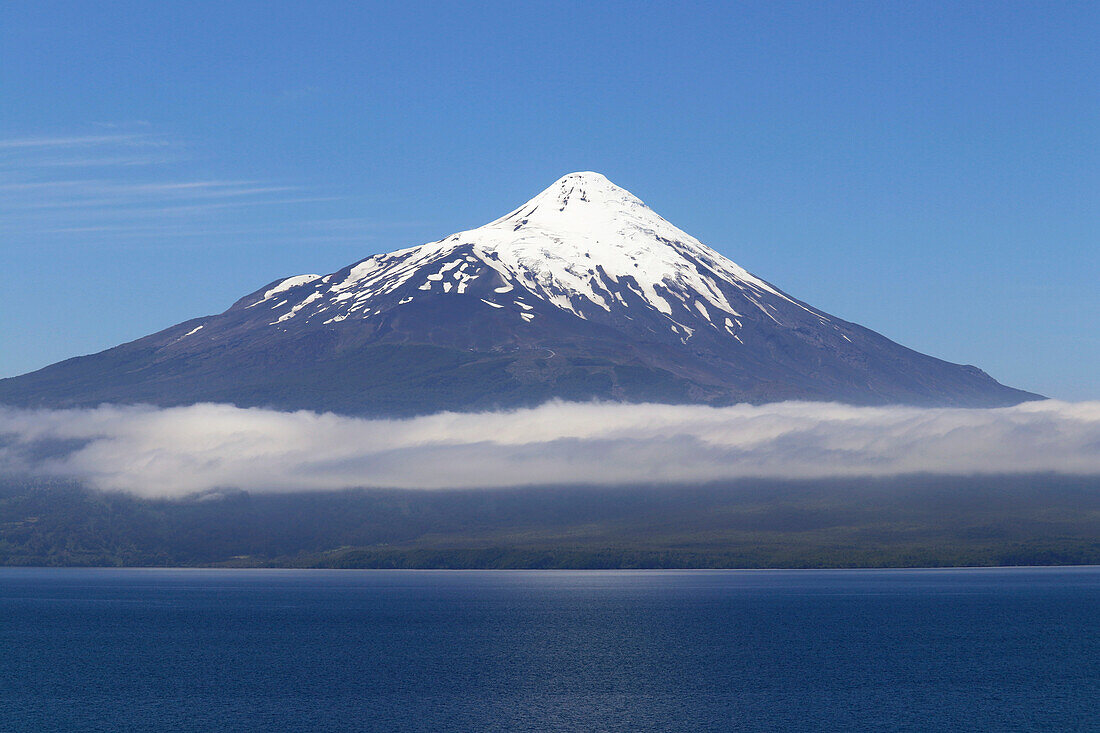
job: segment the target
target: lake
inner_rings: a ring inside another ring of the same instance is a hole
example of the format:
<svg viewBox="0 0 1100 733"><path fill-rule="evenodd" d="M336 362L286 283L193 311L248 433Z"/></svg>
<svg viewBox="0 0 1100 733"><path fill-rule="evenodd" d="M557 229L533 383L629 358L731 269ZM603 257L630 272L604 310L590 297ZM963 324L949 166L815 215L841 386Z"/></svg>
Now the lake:
<svg viewBox="0 0 1100 733"><path fill-rule="evenodd" d="M336 571L161 569L0 569L0 730L62 730L345 731L358 730L595 731L1100 730L1100 567L939 570L791 571Z"/></svg>

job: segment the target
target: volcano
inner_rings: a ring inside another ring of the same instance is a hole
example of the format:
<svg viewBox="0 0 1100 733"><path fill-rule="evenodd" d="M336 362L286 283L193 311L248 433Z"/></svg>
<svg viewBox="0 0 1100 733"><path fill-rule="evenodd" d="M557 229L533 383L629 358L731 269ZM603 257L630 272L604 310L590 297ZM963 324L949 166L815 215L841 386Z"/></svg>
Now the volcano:
<svg viewBox="0 0 1100 733"><path fill-rule="evenodd" d="M633 195L595 172L571 173L500 219L428 244L371 256L328 275L304 274L269 283L220 314L193 319L135 341L0 382L0 404L24 407L74 407L113 403L143 403L166 406L208 402L377 416L402 416L447 410L468 411L533 405L550 399L713 404L791 400L829 400L861 405L894 404L979 407L1011 405L1041 396L1004 386L975 366L952 364L903 347L870 330L827 314L762 280L665 220Z"/></svg>

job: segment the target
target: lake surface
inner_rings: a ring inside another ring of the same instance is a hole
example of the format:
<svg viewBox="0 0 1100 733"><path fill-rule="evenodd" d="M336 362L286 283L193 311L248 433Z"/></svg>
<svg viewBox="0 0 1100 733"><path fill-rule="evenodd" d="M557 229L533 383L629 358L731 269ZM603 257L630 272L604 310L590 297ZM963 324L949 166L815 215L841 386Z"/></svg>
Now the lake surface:
<svg viewBox="0 0 1100 733"><path fill-rule="evenodd" d="M0 730L289 730L314 731L391 730L932 731L1100 731L1100 568L865 571L264 571L223 570L0 569Z"/></svg>

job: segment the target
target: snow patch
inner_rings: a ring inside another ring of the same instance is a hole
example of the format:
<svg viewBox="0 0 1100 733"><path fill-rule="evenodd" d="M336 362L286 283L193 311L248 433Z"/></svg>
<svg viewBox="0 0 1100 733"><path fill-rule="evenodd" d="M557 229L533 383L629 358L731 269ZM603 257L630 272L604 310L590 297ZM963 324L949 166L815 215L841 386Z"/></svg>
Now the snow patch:
<svg viewBox="0 0 1100 733"><path fill-rule="evenodd" d="M295 287L321 279L321 276L316 274L304 274L291 277L284 280L279 283L274 287L266 292L261 300L266 300L270 298L274 295L288 290Z"/></svg>
<svg viewBox="0 0 1100 733"><path fill-rule="evenodd" d="M306 298L291 308L291 310L279 317L272 325L283 322L293 317L306 306L322 297L322 295L319 291L315 291Z"/></svg>

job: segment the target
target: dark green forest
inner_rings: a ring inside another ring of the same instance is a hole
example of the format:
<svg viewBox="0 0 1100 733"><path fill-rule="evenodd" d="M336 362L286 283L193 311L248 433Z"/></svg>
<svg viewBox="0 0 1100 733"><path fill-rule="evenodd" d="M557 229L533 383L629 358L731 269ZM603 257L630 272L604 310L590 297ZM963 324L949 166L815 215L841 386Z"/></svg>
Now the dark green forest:
<svg viewBox="0 0 1100 733"><path fill-rule="evenodd" d="M10 479L0 487L0 564L56 566L208 566L368 568L726 568L915 567L1080 564L1100 564L1100 478L1044 475L981 477L913 477L801 481L741 481L705 485L601 488L552 487L503 490L423 491L363 490L285 494L218 493L175 500L153 500L89 490L76 484Z"/></svg>

